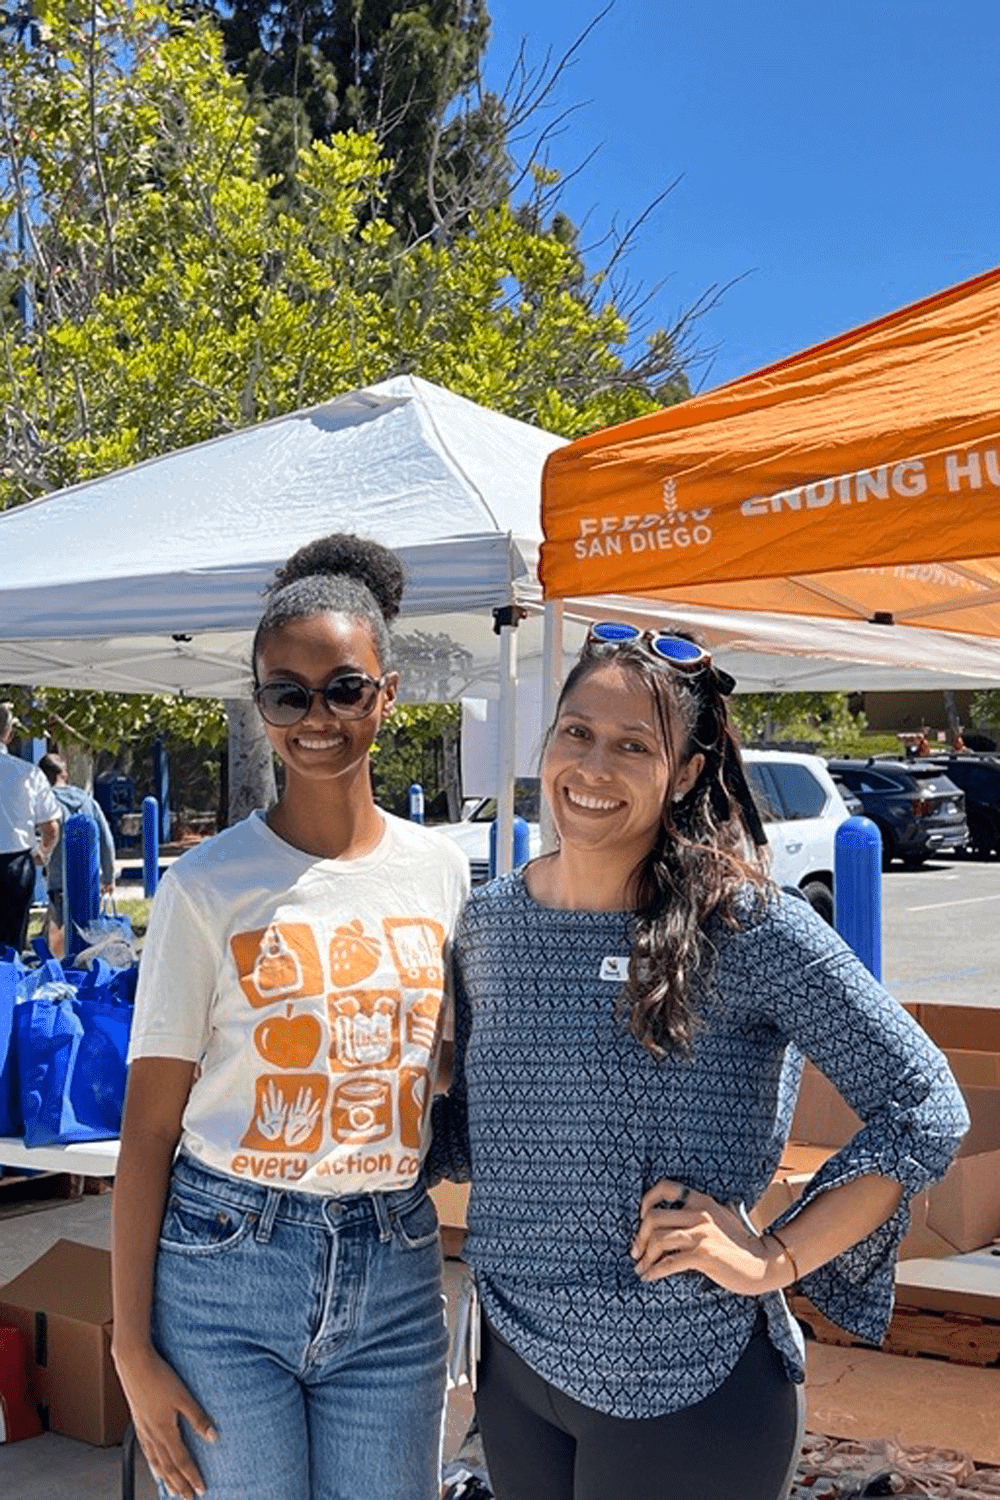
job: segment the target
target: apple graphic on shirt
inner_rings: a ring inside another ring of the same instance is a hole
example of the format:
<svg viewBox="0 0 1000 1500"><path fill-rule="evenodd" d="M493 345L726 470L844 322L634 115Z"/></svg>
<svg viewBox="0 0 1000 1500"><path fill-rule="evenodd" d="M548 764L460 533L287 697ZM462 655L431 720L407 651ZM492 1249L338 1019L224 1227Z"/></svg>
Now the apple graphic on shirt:
<svg viewBox="0 0 1000 1500"><path fill-rule="evenodd" d="M287 1005L285 1016L268 1017L255 1028L254 1039L257 1050L264 1059L274 1066L285 1068L307 1069L316 1056L322 1041L322 1029L319 1020L311 1014L293 1015L293 1006Z"/></svg>

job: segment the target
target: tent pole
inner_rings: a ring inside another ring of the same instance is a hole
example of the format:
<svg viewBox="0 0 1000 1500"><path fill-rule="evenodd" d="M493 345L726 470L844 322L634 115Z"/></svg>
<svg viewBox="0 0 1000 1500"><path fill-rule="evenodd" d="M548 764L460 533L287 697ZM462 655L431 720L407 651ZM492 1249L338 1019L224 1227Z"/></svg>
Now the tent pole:
<svg viewBox="0 0 1000 1500"><path fill-rule="evenodd" d="M562 668L563 662L564 607L562 599L544 605L542 711L543 733L547 733L553 721L563 678ZM546 853L554 851L557 845L554 823L547 803L543 799L540 809L541 850Z"/></svg>
<svg viewBox="0 0 1000 1500"><path fill-rule="evenodd" d="M516 689L517 685L517 625L527 612L519 606L515 605L493 610L494 628L500 639L499 703L498 708L499 732L497 784L496 876L509 873L513 863L514 784L516 769L517 721Z"/></svg>

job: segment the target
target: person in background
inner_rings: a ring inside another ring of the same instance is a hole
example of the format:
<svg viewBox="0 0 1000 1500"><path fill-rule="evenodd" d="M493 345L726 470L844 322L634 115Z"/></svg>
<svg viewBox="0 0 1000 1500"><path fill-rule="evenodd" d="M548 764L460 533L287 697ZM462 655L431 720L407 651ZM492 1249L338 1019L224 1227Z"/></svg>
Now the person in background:
<svg viewBox="0 0 1000 1500"><path fill-rule="evenodd" d="M60 828L61 808L46 778L37 767L8 753L15 722L11 704L0 704L0 947L9 946L20 952L25 943L28 917L35 886L36 868L46 868L57 841Z"/></svg>
<svg viewBox="0 0 1000 1500"><path fill-rule="evenodd" d="M81 813L91 818L98 827L101 894L110 895L114 890L116 870L114 840L104 812L94 798L82 788L70 783L67 764L59 754L49 753L40 758L39 765L63 810L63 819ZM49 904L47 916L46 939L53 956L62 957L64 952L64 849L62 824L60 824L59 835L48 866L47 881Z"/></svg>
<svg viewBox="0 0 1000 1500"><path fill-rule="evenodd" d="M452 1090L436 1102L428 1176L472 1177L464 1258L474 1267L484 1315L476 1401L492 1488L499 1500L608 1500L638 1492L649 1500L776 1500L789 1494L800 1440L805 1346L782 1293L796 1281L823 1313L862 1339L878 1342L891 1315L895 1253L907 1222L906 1200L946 1170L969 1119L943 1055L805 900L773 885L725 699L735 684L691 638L596 624L563 689L542 759L542 787L558 834L558 849L473 892L455 934L456 1052ZM758 1234L749 1217L781 1159L806 1054L829 1076L864 1122L860 1132L818 1171L793 1207Z"/></svg>
<svg viewBox="0 0 1000 1500"><path fill-rule="evenodd" d="M255 699L267 738L286 769L280 799L183 855L163 879L153 904L140 970L113 1219L114 1356L143 1450L164 1494L225 1500L437 1500L447 1341L437 1217L422 1176L432 1093L452 1046L446 951L470 881L465 856L436 832L385 814L373 800L369 751L397 692L388 624L398 613L404 582L399 559L376 543L341 533L303 547L278 571L252 645Z"/></svg>

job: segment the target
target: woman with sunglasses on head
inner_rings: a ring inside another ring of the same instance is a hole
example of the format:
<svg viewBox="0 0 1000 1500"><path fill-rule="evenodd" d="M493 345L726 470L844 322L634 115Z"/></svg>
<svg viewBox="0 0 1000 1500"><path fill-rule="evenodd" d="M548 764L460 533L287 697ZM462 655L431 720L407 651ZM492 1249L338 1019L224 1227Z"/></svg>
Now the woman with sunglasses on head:
<svg viewBox="0 0 1000 1500"><path fill-rule="evenodd" d="M541 783L558 835L558 850L472 893L455 936L456 1052L453 1088L435 1102L431 1174L472 1178L465 1257L474 1268L483 1313L476 1408L497 1500L612 1500L639 1491L653 1500L773 1500L789 1493L801 1431L803 1342L781 1293L797 1281L823 1312L864 1339L881 1337L892 1305L894 1253L906 1223L906 1199L945 1170L968 1120L943 1056L804 901L769 882L760 822L750 797L724 699L734 684L691 639L596 625L563 690L543 754ZM795 1207L758 1236L747 1216L779 1164L805 1052L830 1076L865 1122L861 1132L816 1174Z"/></svg>
<svg viewBox="0 0 1000 1500"><path fill-rule="evenodd" d="M387 625L397 614L404 580L398 560L385 547L335 535L301 549L278 572L252 645L255 697L268 739L285 768L279 801L188 853L164 878L153 906L141 966L114 1212L114 1354L139 1439L162 1493L236 1500L437 1500L446 1343L437 1222L422 1179L431 1095L451 1024L444 990L445 954L469 882L465 860L445 839L382 812L372 800L370 746L398 690Z"/></svg>

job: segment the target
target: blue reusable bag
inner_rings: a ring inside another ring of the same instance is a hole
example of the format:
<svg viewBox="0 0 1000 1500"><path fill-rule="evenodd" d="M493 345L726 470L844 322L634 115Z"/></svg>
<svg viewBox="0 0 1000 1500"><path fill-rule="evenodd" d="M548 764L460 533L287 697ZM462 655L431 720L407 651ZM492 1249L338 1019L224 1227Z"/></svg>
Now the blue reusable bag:
<svg viewBox="0 0 1000 1500"><path fill-rule="evenodd" d="M0 1136L20 1136L23 1129L17 1071L17 1055L14 1034L14 1014L18 988L26 972L18 954L12 948L0 949Z"/></svg>
<svg viewBox="0 0 1000 1500"><path fill-rule="evenodd" d="M133 1008L113 998L117 975L98 960L90 971L64 970L59 963L47 964L31 975L30 993L14 1008L25 1145L36 1146L113 1138L119 1134L127 1074L126 1060Z"/></svg>

